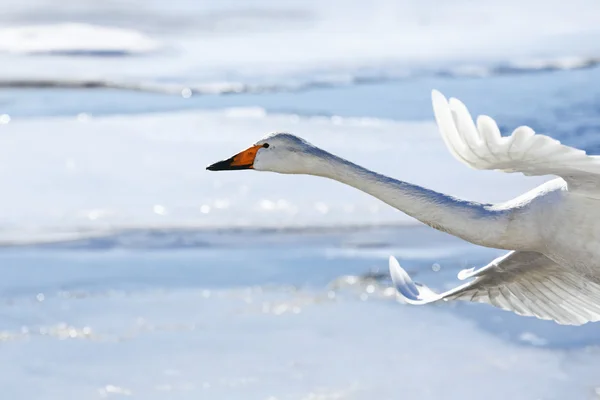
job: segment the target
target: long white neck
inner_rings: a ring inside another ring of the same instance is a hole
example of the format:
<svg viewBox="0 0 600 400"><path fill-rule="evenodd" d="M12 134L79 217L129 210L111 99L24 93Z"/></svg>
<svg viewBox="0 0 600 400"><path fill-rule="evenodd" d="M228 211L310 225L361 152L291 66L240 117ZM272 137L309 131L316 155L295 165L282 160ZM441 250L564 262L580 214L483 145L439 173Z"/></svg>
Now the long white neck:
<svg viewBox="0 0 600 400"><path fill-rule="evenodd" d="M415 185L388 177L371 171L323 151L319 156L308 174L326 177L354 187L375 197L414 218L438 230L454 235L472 243L488 247L519 250L524 249L526 242L510 231L519 232L522 228L513 226L521 220L513 214L519 210L507 209L498 209L489 204L484 204L461 200Z"/></svg>

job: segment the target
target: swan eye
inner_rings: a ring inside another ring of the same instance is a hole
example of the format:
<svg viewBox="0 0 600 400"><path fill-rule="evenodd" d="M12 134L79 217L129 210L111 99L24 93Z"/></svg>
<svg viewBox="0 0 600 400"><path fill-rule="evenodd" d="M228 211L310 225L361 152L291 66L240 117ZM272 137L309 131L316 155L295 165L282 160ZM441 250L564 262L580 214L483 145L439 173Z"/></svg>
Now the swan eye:
<svg viewBox="0 0 600 400"><path fill-rule="evenodd" d="M261 146L264 148L268 148L271 146L267 143L265 143Z"/></svg>

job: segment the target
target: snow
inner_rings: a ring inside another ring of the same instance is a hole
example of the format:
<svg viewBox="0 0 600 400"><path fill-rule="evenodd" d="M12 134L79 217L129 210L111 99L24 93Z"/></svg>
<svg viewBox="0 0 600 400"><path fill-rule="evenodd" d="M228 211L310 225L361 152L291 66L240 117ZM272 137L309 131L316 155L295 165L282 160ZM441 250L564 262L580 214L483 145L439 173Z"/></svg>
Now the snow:
<svg viewBox="0 0 600 400"><path fill-rule="evenodd" d="M87 116L16 120L0 126L0 158L4 167L0 172L0 185L5 191L0 216L1 236L4 242L40 240L48 234L72 235L88 235L116 229L177 228L271 228L381 225L415 222L396 210L365 194L335 182L309 176L289 176L253 171L208 172L204 169L207 165L230 156L247 147L271 131L290 131L334 153L377 171L456 196L479 201L496 201L507 200L541 183L544 179L470 170L456 161L448 154L433 122L397 122L367 118L319 117L301 117L297 115L271 114L259 107L145 115L94 117Z"/></svg>
<svg viewBox="0 0 600 400"><path fill-rule="evenodd" d="M156 51L160 45L155 41L134 30L105 27L74 23L65 23L63 24L24 26L0 29L0 52L27 54L90 54L102 55L135 54Z"/></svg>
<svg viewBox="0 0 600 400"><path fill-rule="evenodd" d="M288 1L284 3L272 0L209 2L200 3L183 0L172 2L71 2L57 8L48 0L9 1L4 6L3 17L6 27L0 31L0 50L21 54L35 53L36 57L0 56L3 67L0 77L5 80L24 79L101 79L140 83L179 82L214 90L216 85L226 92L243 84L273 85L342 84L364 80L401 78L429 73L462 77L467 71L477 76L510 72L536 71L558 68L581 68L598 63L600 29L597 23L599 3L593 0L576 0L566 3L558 0L460 1L451 4L432 0L376 0L366 3L355 1ZM141 54L156 50L160 42L162 50L149 59L143 58L122 60L80 56Z"/></svg>

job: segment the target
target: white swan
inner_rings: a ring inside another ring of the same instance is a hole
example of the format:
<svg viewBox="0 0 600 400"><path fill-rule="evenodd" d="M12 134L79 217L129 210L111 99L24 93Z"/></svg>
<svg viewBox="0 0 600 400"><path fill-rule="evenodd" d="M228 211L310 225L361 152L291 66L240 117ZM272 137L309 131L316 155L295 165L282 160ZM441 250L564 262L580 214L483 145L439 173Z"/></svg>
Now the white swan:
<svg viewBox="0 0 600 400"><path fill-rule="evenodd" d="M390 270L398 293L410 304L424 304L444 300L462 300L486 303L523 315L556 321L561 324L577 325L600 320L600 158L586 155L584 151L566 146L547 136L536 134L528 127L518 127L509 137L502 137L494 119L481 115L475 125L466 107L457 98L448 100L439 92L433 91L432 98L435 117L445 143L453 155L471 168L521 172L527 175L554 175L558 177L508 202L497 204L484 204L461 200L373 172L322 150L291 134L279 133L268 136L248 149L228 159L209 166L209 170L253 169L291 174L307 174L330 178L364 191L432 227L481 246L512 250L481 268L461 271L458 276L471 281L441 294L435 293L423 285L414 283L394 258L390 257Z"/></svg>

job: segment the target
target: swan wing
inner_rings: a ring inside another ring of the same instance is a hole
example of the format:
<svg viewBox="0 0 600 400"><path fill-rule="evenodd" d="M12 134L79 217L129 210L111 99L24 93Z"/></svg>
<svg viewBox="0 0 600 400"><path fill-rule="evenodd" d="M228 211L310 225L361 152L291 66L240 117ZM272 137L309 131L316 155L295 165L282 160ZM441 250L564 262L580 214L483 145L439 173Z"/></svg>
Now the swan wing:
<svg viewBox="0 0 600 400"><path fill-rule="evenodd" d="M441 134L446 145L454 157L474 169L487 170L500 170L506 172L519 172L531 176L554 175L562 178L567 182L569 191L579 191L600 195L600 158L587 155L585 151L564 145L549 136L535 133L530 127L522 126L515 129L510 136L503 137L495 121L490 116L478 116L476 125L466 107L461 101L454 98L446 99L443 94L434 90L431 95L435 117Z"/></svg>
<svg viewBox="0 0 600 400"><path fill-rule="evenodd" d="M458 300L485 303L526 316L534 316L541 319L552 320L560 324L577 325L600 320L600 284L590 280L574 271L563 268L540 253L512 251L494 260L487 265L478 269L470 269L461 271L458 276L461 280L468 279L472 280L455 288L439 294L421 284L413 282L394 257L390 257L390 271L397 292L407 303L420 305L445 300Z"/></svg>

